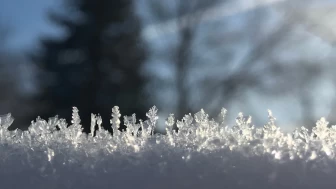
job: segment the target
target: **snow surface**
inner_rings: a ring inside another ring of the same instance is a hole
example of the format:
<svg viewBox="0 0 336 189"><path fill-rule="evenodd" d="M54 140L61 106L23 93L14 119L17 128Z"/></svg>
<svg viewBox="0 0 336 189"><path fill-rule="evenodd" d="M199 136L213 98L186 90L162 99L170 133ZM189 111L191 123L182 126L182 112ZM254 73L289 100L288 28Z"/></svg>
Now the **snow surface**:
<svg viewBox="0 0 336 189"><path fill-rule="evenodd" d="M10 114L0 116L0 189L23 188L45 189L68 188L90 189L109 188L141 188L145 189L170 188L216 188L241 189L252 188L258 189L303 188L336 188L336 166L335 162L336 126L328 127L328 123L323 117L318 121L315 128L310 132L304 127L298 128L292 133L283 133L275 124L275 119L269 110L269 122L263 127L256 127L252 125L250 116L244 116L241 112L237 117L235 126L230 127L225 125L226 110L222 109L217 119L212 119L202 110L194 115L188 114L182 120L175 122L174 114L170 114L166 121L167 135L152 134L157 124L158 116L156 106L147 113L148 120L137 122L135 115L125 116L123 123L128 127L126 132L116 132L112 135L101 126L101 117L92 114L91 129L98 125L98 130L94 133L84 134L82 130L78 109L74 107L71 125L67 126L66 121L57 117L51 118L47 121L37 117L27 131L15 130L9 132L8 128L14 120ZM121 114L118 107L113 107L112 112L111 126L116 131L120 126L120 120ZM172 130L174 123L179 127L178 133Z"/></svg>

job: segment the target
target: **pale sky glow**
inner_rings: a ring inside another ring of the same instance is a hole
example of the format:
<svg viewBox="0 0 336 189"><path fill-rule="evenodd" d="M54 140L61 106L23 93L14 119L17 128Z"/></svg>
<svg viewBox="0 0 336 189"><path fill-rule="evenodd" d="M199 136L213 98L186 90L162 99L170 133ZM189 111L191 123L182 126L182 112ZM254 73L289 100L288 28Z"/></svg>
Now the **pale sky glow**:
<svg viewBox="0 0 336 189"><path fill-rule="evenodd" d="M62 34L62 30L52 23L47 19L47 14L48 10L53 9L57 9L57 7L61 1L53 0L0 0L0 27L2 23L6 27L10 27L12 34L8 40L8 48L14 50L23 50L30 49L36 46L41 35L50 35L55 36Z"/></svg>
<svg viewBox="0 0 336 189"><path fill-rule="evenodd" d="M244 12L260 7L265 6L269 6L269 5L285 1L287 0L262 0L257 2L247 1L234 1L236 2L230 4L224 3L222 3L222 5L217 6L205 11L203 16L202 19L203 22L216 20L220 18L229 16ZM144 28L142 32L142 36L146 39L153 39L160 36L165 34L177 32L178 30L188 26L186 24L179 28L178 28L177 24L178 20L174 19L160 24L150 25ZM187 19L188 19L188 14L187 16L180 18L182 22ZM187 23L189 22L184 22Z"/></svg>

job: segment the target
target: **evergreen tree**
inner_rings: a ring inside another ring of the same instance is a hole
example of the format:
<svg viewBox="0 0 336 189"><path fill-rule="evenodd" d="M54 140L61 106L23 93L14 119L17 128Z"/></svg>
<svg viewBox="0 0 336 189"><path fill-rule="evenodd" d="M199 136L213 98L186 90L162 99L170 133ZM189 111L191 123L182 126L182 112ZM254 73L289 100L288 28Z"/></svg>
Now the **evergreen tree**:
<svg viewBox="0 0 336 189"><path fill-rule="evenodd" d="M47 102L48 109L42 115L46 117L52 116L57 114L68 119L70 118L72 106L78 106L83 123L84 131L88 132L90 127L90 113L100 113L104 120L103 124L105 128L110 128L109 122L112 106L119 105L122 114L130 115L134 113L140 114L146 112L145 100L142 95L142 90L145 82L143 78L140 74L140 69L144 59L144 53L139 44L139 23L132 10L132 0L101 0L97 1L87 0L67 0L64 5L67 14L63 15L60 13L50 12L49 17L52 22L58 25L66 31L66 35L62 38L47 38L41 39L42 51L33 55L32 58L44 71L44 75L41 75L41 81L43 92L39 97L39 100Z"/></svg>

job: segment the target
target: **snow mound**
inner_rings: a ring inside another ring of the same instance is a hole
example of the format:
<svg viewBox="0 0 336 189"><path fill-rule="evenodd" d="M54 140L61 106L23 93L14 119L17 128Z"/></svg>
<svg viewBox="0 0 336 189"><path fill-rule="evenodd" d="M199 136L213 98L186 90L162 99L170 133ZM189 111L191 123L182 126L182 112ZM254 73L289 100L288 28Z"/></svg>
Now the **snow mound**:
<svg viewBox="0 0 336 189"><path fill-rule="evenodd" d="M26 131L16 130L7 130L14 120L11 114L0 116L0 182L1 188L79 188L83 189L96 188L132 188L136 187L149 189L153 188L228 188L232 189L245 188L273 189L284 188L335 188L336 162L335 154L336 134L336 126L328 127L328 122L322 117L310 133L305 127L297 128L293 133L284 133L276 125L272 112L268 111L269 122L262 127L256 127L252 124L251 117L240 113L236 119L236 124L231 127L224 124L227 111L223 108L217 119L210 119L208 114L201 110L194 115L188 114L181 120L175 121L174 115L170 114L166 121L166 135L153 134L158 120L157 109L154 105L147 114L148 120L137 122L135 115L124 117L123 123L128 129L124 132L119 131L121 114L118 107L113 107L111 123L114 135L103 129L101 116L92 114L91 119L91 134L83 133L78 110L74 106L71 125L67 126L66 120L56 117L51 118L47 121L38 117ZM178 133L172 129L175 124L179 128ZM98 130L93 130L98 125Z"/></svg>

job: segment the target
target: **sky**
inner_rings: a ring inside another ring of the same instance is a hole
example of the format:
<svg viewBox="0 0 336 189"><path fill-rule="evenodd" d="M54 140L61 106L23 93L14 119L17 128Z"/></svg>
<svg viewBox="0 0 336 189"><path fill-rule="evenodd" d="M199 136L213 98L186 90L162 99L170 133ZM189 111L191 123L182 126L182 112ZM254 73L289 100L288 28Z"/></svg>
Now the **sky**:
<svg viewBox="0 0 336 189"><path fill-rule="evenodd" d="M37 39L42 35L59 35L60 31L57 27L48 22L46 14L49 9L56 9L60 1L54 0L0 0L0 23L3 22L11 27L13 32L14 32L9 42L9 47L12 49L26 49L36 45ZM259 6L265 4L270 4L284 0L259 0L260 3L257 3L253 5L246 5L245 9L249 9L253 6ZM148 34L153 28L154 26L145 28L144 32ZM323 3L335 3L336 5L336 0L324 0ZM232 12L238 11L237 9Z"/></svg>
<svg viewBox="0 0 336 189"><path fill-rule="evenodd" d="M57 5L56 0L0 0L0 21L11 27L12 33L11 37L8 43L10 49L21 50L29 48L36 45L40 35L50 34L51 35L56 35L60 33L59 29L48 22L46 15L47 11L51 8L55 8Z"/></svg>
<svg viewBox="0 0 336 189"><path fill-rule="evenodd" d="M218 6L210 8L207 10L205 10L204 17L202 18L204 22L217 20L221 18L230 16L251 10L259 7L266 6L270 6L270 5L282 2L287 0L257 0L253 1L249 0L236 0L236 1L220 3ZM177 28L176 23L178 19L172 19L164 23L154 24L144 28L142 35L147 38L155 38L170 32L176 32L182 28ZM182 27L187 27L187 25L183 25ZM145 8L144 11L148 11ZM186 20L188 16L185 16ZM144 15L145 13L141 13Z"/></svg>

